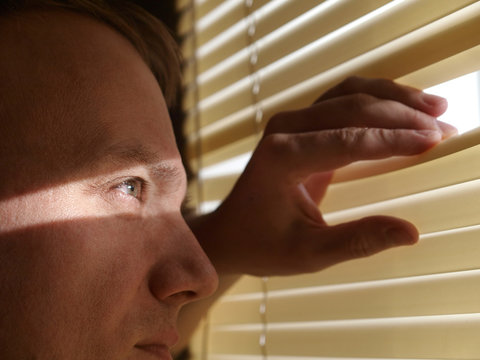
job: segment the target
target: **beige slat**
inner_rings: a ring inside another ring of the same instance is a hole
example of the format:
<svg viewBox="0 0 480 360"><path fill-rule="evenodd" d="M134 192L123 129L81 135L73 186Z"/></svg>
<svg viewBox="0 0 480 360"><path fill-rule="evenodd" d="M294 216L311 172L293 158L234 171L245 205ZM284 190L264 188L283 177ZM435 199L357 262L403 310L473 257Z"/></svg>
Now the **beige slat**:
<svg viewBox="0 0 480 360"><path fill-rule="evenodd" d="M300 84L267 99L262 104L266 120L274 113L286 109L293 109L310 104L318 97L318 93L326 90L349 75L356 75L368 77L380 77L396 79L427 69L433 64L438 63L465 51L476 48L480 45L480 40L474 35L480 31L480 2L475 3L461 10L374 50L316 76ZM444 81L460 75L457 68L454 75L444 74L440 77L440 81ZM439 73L430 73L425 70L424 74L436 83L435 78ZM458 67L463 69L462 57L457 57L453 60L458 62ZM465 73L471 72L473 67L468 67Z"/></svg>
<svg viewBox="0 0 480 360"><path fill-rule="evenodd" d="M263 293L258 293L247 298L232 300L228 301L224 299L217 303L210 313L209 320L212 325L227 324L231 324L262 323L262 318L260 312L260 306L262 303L263 297Z"/></svg>
<svg viewBox="0 0 480 360"><path fill-rule="evenodd" d="M252 134L256 133L258 126L255 120L255 109L251 107L235 114L239 116L235 118L225 119L220 122L211 124L211 125L200 130L199 135L201 139L202 156L206 158L211 158L216 160L210 163L219 162L226 159L231 156L235 156L244 152L251 151L253 147L248 148L238 147L236 152L231 152L232 144L242 143L245 138L252 137ZM188 136L186 145L187 149L194 148L197 137L193 134Z"/></svg>
<svg viewBox="0 0 480 360"><path fill-rule="evenodd" d="M179 18L177 28L177 34L181 36L185 36L185 35L193 30L194 26L194 13L192 8L186 8L187 6L186 5L184 9L180 9L179 14ZM189 3L191 1L185 1L185 3Z"/></svg>
<svg viewBox="0 0 480 360"><path fill-rule="evenodd" d="M216 63L222 60L228 56L245 47L249 44L247 32L249 14L241 21L239 21L223 31L209 41L200 46L196 54L197 60L199 63L199 71L200 73L205 71ZM246 11L244 14L247 15Z"/></svg>
<svg viewBox="0 0 480 360"><path fill-rule="evenodd" d="M261 355L240 355L220 354L213 354L208 356L207 360L265 360L263 356Z"/></svg>
<svg viewBox="0 0 480 360"><path fill-rule="evenodd" d="M480 184L480 180L474 180L472 181L398 198L377 203L324 214L325 221L329 224L337 224L368 216L379 215L395 216L408 220L416 225L420 233L425 233L434 232L480 224Z"/></svg>
<svg viewBox="0 0 480 360"><path fill-rule="evenodd" d="M362 357L384 357L462 359L478 359L480 355L480 347L478 343L478 334L480 330L480 314L429 316L407 318L332 321L303 323L270 324L268 328L267 339L267 352L272 355L303 356Z"/></svg>
<svg viewBox="0 0 480 360"><path fill-rule="evenodd" d="M209 166L220 162L237 155L246 153L252 150L256 145L259 139L259 135L252 135L231 143L226 146L219 148L215 151L210 152L207 154L202 157L204 167L205 166Z"/></svg>
<svg viewBox="0 0 480 360"><path fill-rule="evenodd" d="M334 358L330 357L301 357L295 356L291 357L289 356L270 356L269 355L268 360L373 360L370 358L361 358L357 357L353 358L337 357ZM425 360L423 359L419 359L407 358L409 359L401 358L375 358L375 360ZM431 358L427 360L445 360L439 358L435 359Z"/></svg>
<svg viewBox="0 0 480 360"><path fill-rule="evenodd" d="M213 38L247 16L248 13L256 10L269 1L267 0L254 0L250 9L247 8L245 0L225 0L213 9L206 15L197 21L196 26L197 40L199 46L205 43Z"/></svg>
<svg viewBox="0 0 480 360"><path fill-rule="evenodd" d="M183 62L182 67L182 85L183 89L182 106L182 110L186 104L191 103L190 109L193 109L196 100L195 89L195 72L196 74L195 66L195 62L192 60L188 60ZM188 121L188 126L184 127L184 134L188 128L188 133L191 133L195 131L195 125L193 121ZM192 112L192 110L189 111Z"/></svg>
<svg viewBox="0 0 480 360"><path fill-rule="evenodd" d="M184 38L181 44L181 50L183 58L188 60L189 59L193 58L195 51L195 45L194 34L192 33L190 34ZM184 81L184 84L189 84Z"/></svg>
<svg viewBox="0 0 480 360"><path fill-rule="evenodd" d="M209 340L208 351L213 354L217 353L234 354L259 355L261 354L261 349L259 343L260 334L262 333L262 324L252 324L250 325L244 325L241 327L241 331L236 331L236 327L234 327L235 330L231 331L223 325L219 326L212 326L209 335Z"/></svg>
<svg viewBox="0 0 480 360"><path fill-rule="evenodd" d="M334 358L330 357L310 357L288 356L271 356L269 355L267 359L270 360L373 360L370 358L361 358L357 357L353 358L337 357ZM239 355L221 354L216 354L214 355L209 355L207 360L265 360L264 356ZM395 358L375 358L375 360L423 360L421 359L415 359L411 358L407 359ZM443 359L434 359L431 358L427 360L445 360Z"/></svg>
<svg viewBox="0 0 480 360"><path fill-rule="evenodd" d="M258 71L261 84L260 91L257 97L261 99L265 99L281 91L297 84L329 69L391 41L396 38L413 31L473 1L469 0L454 2L447 0L413 0L401 3L370 20L353 27L337 36L327 36ZM213 95L201 101L199 105L202 113L201 120L202 125L216 121L245 107L246 99L251 97L251 82L243 79ZM462 39L473 36L479 31L478 19L474 19L470 25L469 32L459 37L456 31L449 29L446 25L454 25L447 22L442 26L437 26L436 30L444 34L448 32L451 38L453 32L457 47L462 45ZM432 61L409 58L410 66L416 66L412 71L424 66L429 65ZM430 47L445 45L434 33L430 33ZM468 21L469 13L475 13L474 8L469 8L464 14L455 16L458 22ZM472 46L456 49L451 43L450 50L456 53ZM466 43L477 45L478 41L465 40ZM201 83L199 79L199 91L201 92ZM230 70L227 74L235 72Z"/></svg>
<svg viewBox="0 0 480 360"><path fill-rule="evenodd" d="M419 243L413 246L403 247L388 250L371 257L344 262L316 273L285 277L270 277L268 283L268 290L274 290L356 282L403 277L469 270L480 268L480 226L471 227L430 234L421 236Z"/></svg>
<svg viewBox="0 0 480 360"><path fill-rule="evenodd" d="M179 12L184 11L187 7L191 6L192 2L191 0L176 0L175 3L175 8L177 12Z"/></svg>
<svg viewBox="0 0 480 360"><path fill-rule="evenodd" d="M199 204L200 199L199 198L198 190L198 186L196 181L192 181L188 183L187 192L187 206L192 208L196 208Z"/></svg>
<svg viewBox="0 0 480 360"><path fill-rule="evenodd" d="M265 6L254 12L243 21L241 21L231 27L199 48L197 54L200 72L203 72L232 55L241 50L249 44L248 38L255 41L322 2L322 0L303 0L299 2L288 0L278 0L268 2ZM251 36L247 35L247 31L251 30L252 23L256 31Z"/></svg>
<svg viewBox="0 0 480 360"><path fill-rule="evenodd" d="M186 112L182 130L183 135L186 139L189 134L194 134L196 131L195 114L195 110L191 110ZM193 85L191 87L184 89L183 101L189 102L190 100L193 104L195 101L195 89ZM192 75L194 69L192 65L191 70ZM191 138L194 135L190 135ZM186 69L184 69L185 74Z"/></svg>
<svg viewBox="0 0 480 360"><path fill-rule="evenodd" d="M197 35L197 42L199 47L201 45L243 18L245 15L245 0L226 0L221 2L207 14L198 20L195 25L195 31Z"/></svg>
<svg viewBox="0 0 480 360"><path fill-rule="evenodd" d="M264 287L262 278L248 276L244 276L225 294L218 301L211 309L209 313L209 325L213 326L221 324L248 323L259 323L263 319L260 315L260 305L263 301L264 294L263 293Z"/></svg>
<svg viewBox="0 0 480 360"><path fill-rule="evenodd" d="M196 18L197 21L203 17L204 17L209 13L222 4L225 0L194 0L194 3Z"/></svg>
<svg viewBox="0 0 480 360"><path fill-rule="evenodd" d="M401 77L427 66L432 63L441 61L460 52L473 48L479 44L480 40L475 34L480 30L480 3L476 3L465 10L451 15L366 54L341 65L265 100L259 105L263 110L265 121L276 112L308 105L321 93L347 76L353 74L364 76L394 78ZM221 139L226 138L230 141L247 135L245 124L253 122L253 110L244 109L218 122L206 127L201 130L203 152L207 152L225 144Z"/></svg>
<svg viewBox="0 0 480 360"><path fill-rule="evenodd" d="M356 180L334 184L329 188L321 206L322 211L330 212L408 195L480 178L480 167L471 166L480 160L480 145L478 145L462 151L414 166L399 170ZM220 183L216 185L221 189ZM476 142L480 144L480 139ZM224 188L227 184L222 184Z"/></svg>
<svg viewBox="0 0 480 360"><path fill-rule="evenodd" d="M198 64L200 73L229 56L242 49L248 46L250 42L247 35L248 28L251 21L240 21L217 36L206 44L199 48L197 55ZM255 34L250 41L254 41L272 31L280 25L285 23L319 3L319 0L303 0L300 2L296 2L289 0L278 0L269 2L247 18L254 18L255 27L256 29ZM188 88L184 94L183 109L187 111L195 106L195 100ZM239 78L250 72L250 66L245 61L237 74L229 73L227 78L232 78L235 76ZM187 121L187 133L193 132L192 124ZM189 80L185 79L185 85L193 81L193 77Z"/></svg>
<svg viewBox="0 0 480 360"><path fill-rule="evenodd" d="M478 57L480 53L480 45L449 57L442 61L436 63L397 79L396 81L403 84L407 84L416 88L425 89L433 86L476 71L479 69L478 62ZM430 75L435 73L435 76Z"/></svg>
<svg viewBox="0 0 480 360"><path fill-rule="evenodd" d="M480 129L476 129L470 133L450 139L437 147L434 151L406 159L401 159L405 168L354 180L333 183L329 188L321 205L322 211L328 212L407 195L480 178L480 168L472 167L471 164L480 159L480 145L467 148L473 144L480 143ZM204 180L204 200L209 201L222 200L228 195L240 174L234 174ZM391 160L390 168L400 166L396 158ZM369 162L369 167L376 171L377 162ZM467 149L448 155L448 151L456 151L464 147ZM383 166L387 168L387 162L382 162Z"/></svg>
<svg viewBox="0 0 480 360"><path fill-rule="evenodd" d="M459 314L464 313L480 313L480 270L473 270L460 272L375 281L361 282L347 284L269 291L266 300L266 318L268 323L296 321L301 322L307 321L372 318L410 316ZM260 306L264 300L263 292L236 296L229 296L222 299L211 311L210 320L211 325L228 324L261 323L262 319L260 312Z"/></svg>
<svg viewBox="0 0 480 360"><path fill-rule="evenodd" d="M473 313L480 313L480 270L469 271L435 275L419 276L389 280L374 281L350 284L323 286L280 291L272 291L268 293L267 304L267 323L283 322L372 318ZM244 309L249 302L245 300L237 302L239 309Z"/></svg>
<svg viewBox="0 0 480 360"><path fill-rule="evenodd" d="M401 82L411 86L428 87L434 85L438 81L443 82L479 69L480 46L475 47L448 58L445 60L401 78ZM360 162L353 164L341 169L336 172L333 181L336 182L341 182L391 171L415 164L419 161L417 157L407 157L409 158L389 159L384 161L366 162ZM240 112L224 123L225 126L234 128L238 131L247 131L245 125L253 123L253 109L246 109L242 112ZM438 156L442 156L446 153L443 149L443 143L429 152L427 156L423 155L420 156L421 161L427 161ZM462 134L462 138L470 137L466 143L471 146L478 142L476 132L479 130L473 130L466 134ZM235 140L237 132L235 132L224 129L226 138ZM215 138L215 133L217 128L211 127L213 131L206 134L209 137ZM319 94L311 88L310 97L315 97ZM231 152L231 156L239 155ZM301 103L303 99L296 99ZM211 142L212 145L216 146L215 142ZM274 112L272 107L269 112ZM447 147L445 151L451 151ZM207 127L201 131L211 128ZM278 110L287 110L278 108ZM292 92L291 96L295 96Z"/></svg>
<svg viewBox="0 0 480 360"><path fill-rule="evenodd" d="M203 318L192 336L192 337L189 343L189 351L191 356L191 360L198 359L198 360L203 359L204 353L206 349L206 345L205 342L208 335L208 324Z"/></svg>
<svg viewBox="0 0 480 360"><path fill-rule="evenodd" d="M318 2L317 6L309 12L262 38L255 43L255 48L258 54L258 61L254 69L260 69L341 27L383 5L390 0L364 0L360 2L355 0L341 0L336 2ZM250 67L244 65L250 63L250 48L238 52L226 61L214 67L212 60L224 55L223 49L219 49L219 55L213 54L204 58L199 50L200 75L198 80L200 99L204 99L211 95L232 84L235 80L248 76ZM345 50L334 55L338 62L346 54ZM203 73L207 66L212 68L207 72ZM349 46L350 51L355 50ZM235 74L234 78L229 74ZM202 64L207 61L206 66ZM330 52L325 48L326 53Z"/></svg>
<svg viewBox="0 0 480 360"><path fill-rule="evenodd" d="M225 296L233 296L242 294L246 294L257 293L262 292L263 288L263 280L260 278L246 275L241 277L241 279L236 282L234 287L233 287L226 292Z"/></svg>

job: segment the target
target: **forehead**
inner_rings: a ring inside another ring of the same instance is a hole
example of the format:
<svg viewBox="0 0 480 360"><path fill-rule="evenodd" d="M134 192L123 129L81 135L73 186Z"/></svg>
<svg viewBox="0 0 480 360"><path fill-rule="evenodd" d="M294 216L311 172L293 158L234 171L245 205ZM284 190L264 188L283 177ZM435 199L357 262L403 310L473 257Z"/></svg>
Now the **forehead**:
<svg viewBox="0 0 480 360"><path fill-rule="evenodd" d="M153 75L129 41L108 26L88 17L64 11L39 11L20 15L16 18L0 20L1 37L0 46L11 51L0 53L0 109L3 120L0 127L0 139L13 160L29 161L40 169L35 173L49 172L49 178L63 171L62 177L91 163L107 148L120 143L138 144L159 156L159 160L177 159L178 155L168 113L162 93ZM4 162L2 171L13 167ZM2 138L2 134L9 134L8 139Z"/></svg>

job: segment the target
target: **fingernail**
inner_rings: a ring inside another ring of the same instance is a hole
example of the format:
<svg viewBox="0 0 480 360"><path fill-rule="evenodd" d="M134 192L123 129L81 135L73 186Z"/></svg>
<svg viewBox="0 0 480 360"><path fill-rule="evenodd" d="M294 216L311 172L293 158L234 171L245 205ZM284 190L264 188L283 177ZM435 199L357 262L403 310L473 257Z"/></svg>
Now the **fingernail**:
<svg viewBox="0 0 480 360"><path fill-rule="evenodd" d="M439 121L437 123L439 128L442 132L443 135L442 138L445 139L454 135L458 134L458 132L457 128L449 124Z"/></svg>
<svg viewBox="0 0 480 360"><path fill-rule="evenodd" d="M418 130L417 133L423 137L433 141L437 142L441 140L443 135L441 131L439 130Z"/></svg>
<svg viewBox="0 0 480 360"><path fill-rule="evenodd" d="M426 92L423 97L425 103L429 105L430 106L437 106L440 104L446 103L446 99L442 97L430 94L426 94Z"/></svg>
<svg viewBox="0 0 480 360"><path fill-rule="evenodd" d="M446 99L442 97L430 94L424 94L423 98L423 102L424 102L426 106L425 110L428 114L432 116L437 117L441 115L446 111L448 107L448 103Z"/></svg>
<svg viewBox="0 0 480 360"><path fill-rule="evenodd" d="M385 236L386 242L392 246L409 245L413 244L417 242L417 236L414 237L413 234L403 228L397 227L387 228L385 231Z"/></svg>

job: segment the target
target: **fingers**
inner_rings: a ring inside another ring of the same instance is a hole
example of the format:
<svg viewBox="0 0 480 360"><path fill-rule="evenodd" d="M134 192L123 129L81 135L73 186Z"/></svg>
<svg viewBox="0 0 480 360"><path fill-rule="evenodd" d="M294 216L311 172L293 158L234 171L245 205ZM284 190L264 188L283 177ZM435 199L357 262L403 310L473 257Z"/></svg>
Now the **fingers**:
<svg viewBox="0 0 480 360"><path fill-rule="evenodd" d="M326 267L343 261L370 256L384 250L394 247L415 244L418 240L418 232L412 224L406 221L395 218L383 216L376 216L362 219L355 221L334 226L320 228L309 240L314 252L319 258L328 259Z"/></svg>
<svg viewBox="0 0 480 360"><path fill-rule="evenodd" d="M383 99L387 99L397 101L430 115L436 117L444 113L447 108L447 103L445 99L438 96L425 93L417 89L407 86L398 84L390 80L382 79L371 79L356 77L350 77L328 91L317 100L316 103L338 97L357 93L361 93L371 95Z"/></svg>
<svg viewBox="0 0 480 360"><path fill-rule="evenodd" d="M400 128L427 129L438 130L439 126L435 118L423 112L396 101L380 99L366 94L354 94L328 100L299 111L282 113L272 118L266 132L284 132L293 133L350 127L367 127Z"/></svg>
<svg viewBox="0 0 480 360"><path fill-rule="evenodd" d="M443 139L450 136L457 131L454 127L436 120L436 118L415 108L396 101L382 99L366 94L357 93L330 99L301 110L281 113L273 117L267 126L265 134L278 133L296 133L348 127L369 127L395 129L418 129L441 130Z"/></svg>
<svg viewBox="0 0 480 360"><path fill-rule="evenodd" d="M278 176L282 176L294 183L305 180L310 174L334 170L355 161L379 159L397 155L413 155L425 151L440 141L442 136L439 131L428 130L384 129L374 128L344 128L339 129L297 134L275 134L265 137L259 147L262 154L273 164L272 169L277 168Z"/></svg>

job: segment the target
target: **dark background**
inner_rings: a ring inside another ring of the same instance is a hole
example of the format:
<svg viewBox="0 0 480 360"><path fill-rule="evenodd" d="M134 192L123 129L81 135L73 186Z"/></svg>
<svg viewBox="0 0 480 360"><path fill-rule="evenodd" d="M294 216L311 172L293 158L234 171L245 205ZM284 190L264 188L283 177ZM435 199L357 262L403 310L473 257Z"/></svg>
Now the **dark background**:
<svg viewBox="0 0 480 360"><path fill-rule="evenodd" d="M131 1L141 6L161 20L171 29L173 33L176 31L176 25L178 21L178 17L175 10L175 0L139 0Z"/></svg>

